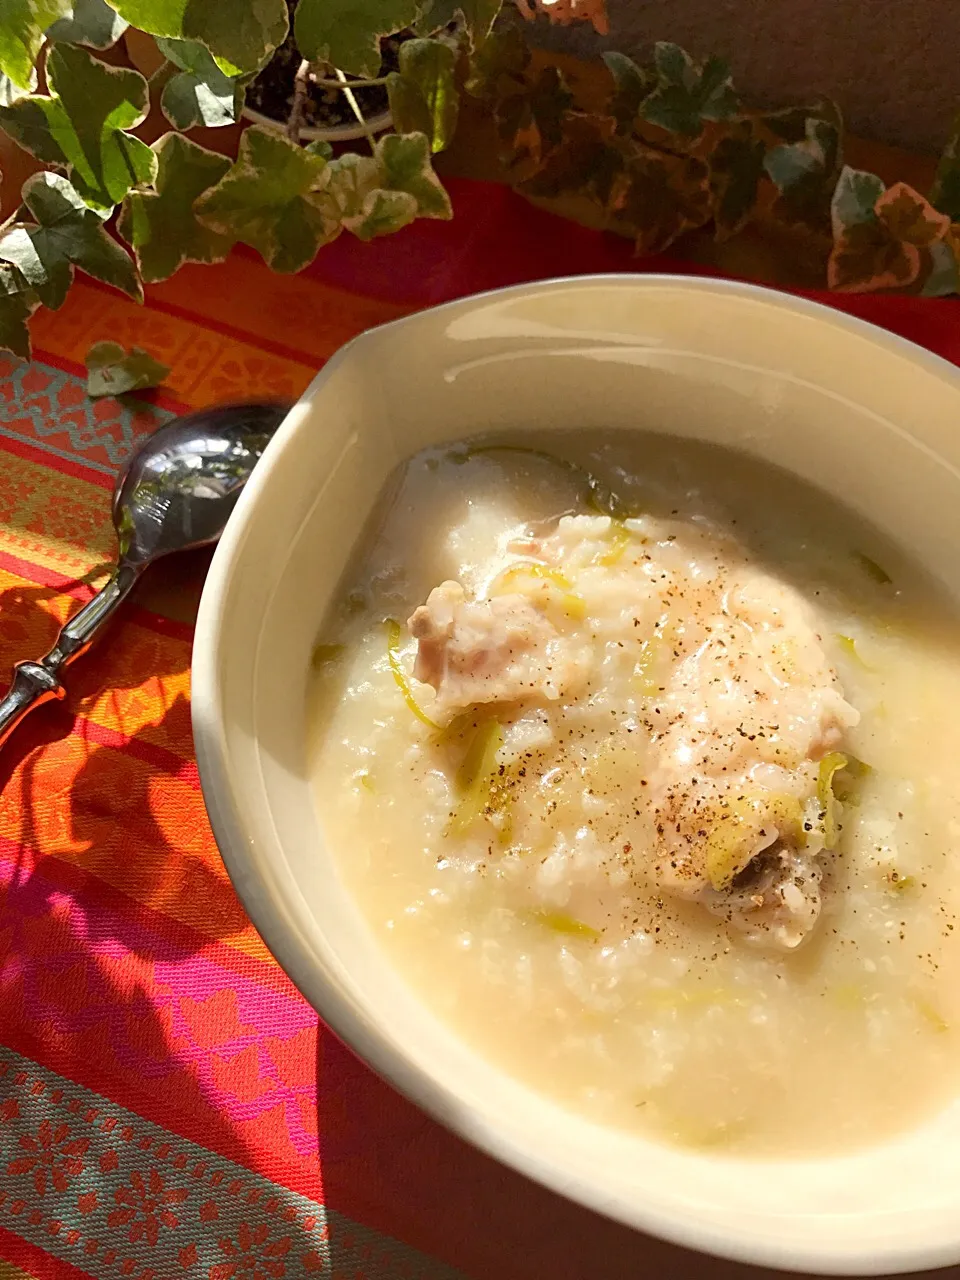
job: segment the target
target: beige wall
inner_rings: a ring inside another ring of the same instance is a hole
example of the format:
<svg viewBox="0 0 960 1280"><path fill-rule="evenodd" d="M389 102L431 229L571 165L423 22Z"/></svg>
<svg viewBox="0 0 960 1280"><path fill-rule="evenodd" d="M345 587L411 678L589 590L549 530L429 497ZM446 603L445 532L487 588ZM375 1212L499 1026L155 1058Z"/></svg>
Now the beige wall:
<svg viewBox="0 0 960 1280"><path fill-rule="evenodd" d="M915 148L940 150L960 102L960 0L607 0L612 35L602 41L583 29L544 32L545 41L585 52L610 47L637 54L646 53L654 40L674 40L696 54L720 53L730 59L738 87L764 106L796 103L819 91L837 98L852 131L883 141Z"/></svg>

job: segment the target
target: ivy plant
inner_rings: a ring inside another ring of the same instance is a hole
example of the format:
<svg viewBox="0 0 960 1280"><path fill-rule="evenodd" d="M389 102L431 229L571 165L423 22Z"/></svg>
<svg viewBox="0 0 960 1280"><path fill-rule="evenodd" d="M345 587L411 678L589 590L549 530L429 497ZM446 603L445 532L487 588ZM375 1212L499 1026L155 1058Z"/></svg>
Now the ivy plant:
<svg viewBox="0 0 960 1280"><path fill-rule="evenodd" d="M60 308L78 269L140 301L144 285L164 280L186 263L220 263L238 242L254 247L277 272L298 272L342 233L367 240L399 230L418 218L449 218L453 210L432 162L453 140L466 100L473 99L494 121L506 179L531 198L593 208L593 220L632 237L641 253L661 251L692 230L709 227L722 240L753 224L779 223L809 237L821 250L825 282L842 290L888 289L940 296L960 289L960 131L948 141L932 189L924 194L844 166L840 109L826 99L774 112L744 103L722 58L695 58L673 43L659 43L645 65L617 52L604 53L606 93L585 103L557 68L530 53L517 12L532 17L542 0L515 0L503 14L503 0L296 0L291 34L287 0L221 0L185 5L182 0L6 0L0 32L0 130L42 166L24 183L19 203L0 230L0 347L29 356L29 318L39 307ZM296 67L288 119L245 126L231 155L207 146L206 131L241 122L248 87L270 62L293 47ZM344 95L365 137L355 146L304 143L301 122L311 84ZM147 356L99 347L90 377L98 390L141 388L160 375ZM162 63L149 80L129 62L125 38L130 28L153 37ZM377 87L388 96L394 131L375 137L359 104L360 90ZM553 21L585 17L604 30L603 2L558 3L548 7ZM151 109L171 127L150 146L139 135ZM397 68L382 75L382 39L401 34Z"/></svg>

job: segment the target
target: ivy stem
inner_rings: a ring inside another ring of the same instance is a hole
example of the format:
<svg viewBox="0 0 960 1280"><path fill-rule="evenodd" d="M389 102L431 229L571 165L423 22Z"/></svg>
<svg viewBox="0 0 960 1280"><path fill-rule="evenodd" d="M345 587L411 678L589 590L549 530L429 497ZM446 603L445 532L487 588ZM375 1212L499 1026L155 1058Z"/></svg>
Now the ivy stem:
<svg viewBox="0 0 960 1280"><path fill-rule="evenodd" d="M389 76L382 76L377 78L367 79L354 79L348 82L351 89L362 89L384 85L388 82ZM321 87L343 89L345 82L341 79L332 79L315 75L310 75L311 82Z"/></svg>
<svg viewBox="0 0 960 1280"><path fill-rule="evenodd" d="M303 58L294 78L294 94L291 109L286 128L288 138L295 144L299 143L303 120L310 74L310 61Z"/></svg>
<svg viewBox="0 0 960 1280"><path fill-rule="evenodd" d="M367 122L357 101L356 97L348 83L345 74L338 68L334 68L334 72L342 90L362 129L369 145L372 154L376 154L375 138Z"/></svg>

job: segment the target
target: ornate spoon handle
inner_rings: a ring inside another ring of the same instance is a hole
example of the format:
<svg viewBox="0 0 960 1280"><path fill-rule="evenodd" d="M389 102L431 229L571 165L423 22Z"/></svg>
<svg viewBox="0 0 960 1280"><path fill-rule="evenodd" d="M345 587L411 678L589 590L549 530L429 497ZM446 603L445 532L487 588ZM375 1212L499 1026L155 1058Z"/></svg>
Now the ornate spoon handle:
<svg viewBox="0 0 960 1280"><path fill-rule="evenodd" d="M61 672L88 649L135 584L144 566L121 563L114 570L105 585L62 628L53 647L38 661L22 661L15 666L10 689L0 701L0 746L4 743L16 727L30 710L47 702L62 699L66 691L60 679Z"/></svg>

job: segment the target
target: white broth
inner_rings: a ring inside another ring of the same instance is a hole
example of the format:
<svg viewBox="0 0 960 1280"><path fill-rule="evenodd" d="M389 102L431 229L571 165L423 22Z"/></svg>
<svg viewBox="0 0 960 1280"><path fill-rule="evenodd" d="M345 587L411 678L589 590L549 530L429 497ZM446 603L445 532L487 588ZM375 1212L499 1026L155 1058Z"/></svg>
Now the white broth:
<svg viewBox="0 0 960 1280"><path fill-rule="evenodd" d="M908 1127L956 1094L960 992L956 922L960 833L960 628L943 592L874 530L797 479L735 453L643 434L588 433L512 436L509 449L477 442L415 456L388 489L317 644L311 750L319 816L340 872L384 948L420 997L486 1058L587 1117L678 1143L747 1154L818 1154L865 1145Z"/></svg>

